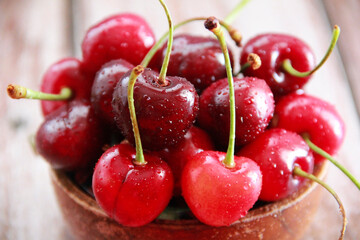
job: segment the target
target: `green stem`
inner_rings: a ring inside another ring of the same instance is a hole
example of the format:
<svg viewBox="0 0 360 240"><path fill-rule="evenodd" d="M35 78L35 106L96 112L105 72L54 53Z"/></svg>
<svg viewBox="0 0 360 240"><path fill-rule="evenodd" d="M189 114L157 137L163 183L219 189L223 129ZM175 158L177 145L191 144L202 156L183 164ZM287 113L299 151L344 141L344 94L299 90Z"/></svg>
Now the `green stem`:
<svg viewBox="0 0 360 240"><path fill-rule="evenodd" d="M316 182L322 186L334 197L337 202L339 206L340 211L343 217L343 223L340 237L339 238L339 239L343 239L345 233L347 222L345 210L341 201L336 192L327 184L315 176L304 171L301 168L297 166L295 166L293 173L294 174L298 176L306 178Z"/></svg>
<svg viewBox="0 0 360 240"><path fill-rule="evenodd" d="M209 30L215 34L221 46L225 60L226 71L227 75L229 88L230 120L229 142L227 151L226 156L223 162L226 167L231 168L235 167L234 155L235 143L235 120L236 115L235 110L235 100L233 82L232 71L229 54L225 40L223 32L218 20L213 17L209 17L205 22L205 27Z"/></svg>
<svg viewBox="0 0 360 240"><path fill-rule="evenodd" d="M260 57L256 54L254 53L250 53L247 58L247 62L241 66L240 72L235 75L237 75L241 73L246 69L249 67L250 67L254 70L259 69L261 65L261 61Z"/></svg>
<svg viewBox="0 0 360 240"><path fill-rule="evenodd" d="M313 151L323 157L327 159L345 174L356 186L360 191L360 184L358 180L343 166L337 161L329 154L314 144L309 138L309 136L305 135L303 137L306 142Z"/></svg>
<svg viewBox="0 0 360 240"><path fill-rule="evenodd" d="M156 53L158 49L162 46L163 42L166 40L169 34L169 31L163 35L149 51L143 60L141 64L144 68L146 68L153 57ZM236 44L240 47L241 43L242 36L239 31L222 21L219 21L220 23L227 31ZM177 24L173 27L175 31L178 28L191 22L198 21L204 21L208 18L204 17L197 17L195 18L191 18Z"/></svg>
<svg viewBox="0 0 360 240"><path fill-rule="evenodd" d="M301 72L294 69L289 59L284 60L282 67L284 70L285 71L291 75L298 77L305 77L309 76L319 69L326 61L330 55L334 48L336 44L340 34L340 29L336 24L334 27L331 43L325 55L317 66L313 69L309 71L305 72Z"/></svg>
<svg viewBox="0 0 360 240"><path fill-rule="evenodd" d="M28 99L48 100L50 101L67 100L71 98L72 96L72 91L71 89L66 87L62 88L60 93L58 94L51 94L33 90L22 86L9 84L7 88L8 95L12 98L17 99L25 98Z"/></svg>
<svg viewBox="0 0 360 240"><path fill-rule="evenodd" d="M130 75L128 87L128 105L134 134L136 149L136 156L134 162L134 163L138 165L142 165L146 164L145 158L144 158L142 146L139 129L137 122L136 113L135 109L133 93L134 93L134 86L137 78L144 70L144 69L141 65L137 65L132 71Z"/></svg>
<svg viewBox="0 0 360 240"><path fill-rule="evenodd" d="M172 47L173 37L173 33L174 29L171 17L168 9L165 3L161 0L159 0L164 9L168 20L169 28L169 35L168 39L167 48L165 56L160 72L158 80L158 83L161 85L167 85L166 76L168 66L170 58Z"/></svg>
<svg viewBox="0 0 360 240"><path fill-rule="evenodd" d="M238 16L239 12L252 0L243 0L241 1L240 1L232 11L225 17L224 22L228 24L231 24L235 19Z"/></svg>

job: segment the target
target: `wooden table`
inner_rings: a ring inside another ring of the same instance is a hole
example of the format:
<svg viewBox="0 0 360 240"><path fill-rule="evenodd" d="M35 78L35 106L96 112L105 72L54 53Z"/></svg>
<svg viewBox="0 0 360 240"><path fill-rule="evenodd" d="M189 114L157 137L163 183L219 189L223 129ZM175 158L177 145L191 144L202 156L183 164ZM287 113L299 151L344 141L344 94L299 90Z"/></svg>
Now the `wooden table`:
<svg viewBox="0 0 360 240"><path fill-rule="evenodd" d="M53 0L49 1L35 0L0 0L0 98L0 134L0 239L71 239L60 214L49 179L49 166L32 150L29 140L36 131L42 120L39 103L31 100L16 101L9 98L5 92L7 84L16 83L35 89L39 88L42 75L50 64L63 57L74 56L81 58L80 45L86 29L109 14L128 11L142 15L154 29L156 36L160 37L167 29L167 21L157 0L110 0L106 1L94 0ZM320 97L335 105L346 123L347 129L346 139L337 157L360 180L360 127L359 123L360 97L360 82L357 76L360 65L360 49L358 41L360 34L360 2L355 0L342 1L338 0L253 0L239 15L233 25L243 33L245 41L256 34L264 32L285 32L302 38L312 47L319 60L326 50L330 39L333 24L340 24L342 31L338 47L325 65L305 88L309 93ZM360 239L360 215L359 204L360 193L353 184L334 167L331 166L327 180L343 200L349 221L346 239ZM214 0L166 0L175 22L196 16L210 16L225 17L236 4L237 0L218 1ZM337 239L341 224L341 220L336 201L324 192L323 202L313 222L304 239ZM193 23L179 30L203 35L209 34L200 23Z"/></svg>

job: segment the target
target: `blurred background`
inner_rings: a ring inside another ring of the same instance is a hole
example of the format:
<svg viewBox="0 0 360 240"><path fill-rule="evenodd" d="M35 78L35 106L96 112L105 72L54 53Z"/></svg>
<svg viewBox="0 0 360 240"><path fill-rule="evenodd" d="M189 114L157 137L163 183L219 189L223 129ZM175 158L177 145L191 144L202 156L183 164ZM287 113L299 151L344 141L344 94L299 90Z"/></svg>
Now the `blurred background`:
<svg viewBox="0 0 360 240"><path fill-rule="evenodd" d="M143 16L149 23L158 38L167 30L168 23L160 5L157 0L110 0L106 1L94 0L0 0L0 174L0 239L72 239L62 219L51 185L48 164L32 150L30 140L43 120L39 102L32 100L11 100L6 93L6 88L9 83L14 83L34 89L39 89L42 75L51 64L65 57L74 56L81 59L81 42L87 29L109 15L121 12L132 12ZM341 1L337 0L252 0L240 13L232 25L242 32L244 39L243 43L257 34L268 32L278 32L292 34L302 39L310 45L319 61L329 45L333 25L338 24L342 30L337 48L322 69L317 72L306 87L307 92L334 104L346 122L347 133L345 143L336 157L360 180L360 126L359 121L360 99L360 82L358 78L360 63L360 48L358 42L360 35L360 2L356 0ZM175 23L196 16L213 16L224 18L238 2L237 0L222 1L218 0L166 0ZM348 215L349 224L345 239L358 239L360 235L358 224L360 219L359 197L360 193L353 184L334 167L330 167L327 181L335 190L343 201ZM341 217L335 200L324 191L322 204L304 239L337 239L341 226ZM203 27L202 23L197 22L185 26L177 31L201 35L211 35ZM241 50L230 44L237 57Z"/></svg>

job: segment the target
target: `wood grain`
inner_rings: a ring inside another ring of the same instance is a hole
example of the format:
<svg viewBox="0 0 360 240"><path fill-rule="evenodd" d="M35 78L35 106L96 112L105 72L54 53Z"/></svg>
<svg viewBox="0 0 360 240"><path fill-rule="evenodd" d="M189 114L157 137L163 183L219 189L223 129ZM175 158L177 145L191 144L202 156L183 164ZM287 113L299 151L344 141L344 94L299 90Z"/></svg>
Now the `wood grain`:
<svg viewBox="0 0 360 240"><path fill-rule="evenodd" d="M82 58L80 45L87 28L110 14L128 11L142 15L153 28L157 38L167 30L167 23L161 7L157 1L125 0L110 0L106 1L92 0L65 1L61 0L44 1L38 0L0 0L0 89L0 130L1 134L0 147L0 239L72 239L66 229L53 193L48 174L48 165L38 156L34 154L28 142L29 136L35 132L42 120L39 104L33 101L15 101L6 97L5 90L7 84L11 82L28 86L35 89L39 87L42 75L48 66L60 58L73 55ZM290 0L253 0L232 24L242 32L245 41L257 34L265 32L280 32L287 33L300 37L310 45L319 60L326 50L331 36L332 25L337 22L342 28L339 47L320 71L316 73L306 89L309 93L322 98L334 104L342 116L347 126L347 134L345 142L337 157L360 180L360 163L357 158L360 154L360 127L355 102L359 105L360 89L356 74L357 69L360 64L360 51L357 43L360 23L358 12L359 4L356 0L343 1L331 0ZM168 0L167 3L175 23L194 16L216 16L222 19L237 4L237 0L220 1L212 0ZM360 230L357 224L360 220L359 203L359 191L335 168L331 167L326 181L337 191L347 210L349 223L345 239L351 240L360 238ZM334 200L324 191L323 203L304 239L337 239L341 224L341 218ZM203 35L210 34L203 28L202 23L192 23L179 30ZM238 48L234 54L240 53Z"/></svg>

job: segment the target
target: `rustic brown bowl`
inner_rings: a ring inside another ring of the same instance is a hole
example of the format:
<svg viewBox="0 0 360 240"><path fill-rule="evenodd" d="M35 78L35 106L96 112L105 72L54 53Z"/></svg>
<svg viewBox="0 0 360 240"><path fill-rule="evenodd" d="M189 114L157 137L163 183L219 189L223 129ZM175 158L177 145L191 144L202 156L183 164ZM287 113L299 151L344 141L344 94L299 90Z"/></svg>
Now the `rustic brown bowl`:
<svg viewBox="0 0 360 240"><path fill-rule="evenodd" d="M112 239L135 240L181 240L191 239L202 240L215 239L219 240L226 239L244 239L248 240L257 239L290 239L292 240L301 238L309 225L320 203L322 189L318 184L309 182L297 192L284 200L267 204L264 206L251 210L246 216L228 227L213 227L205 225L195 220L157 220L145 226L135 228L122 226L111 219L100 209L95 200L83 191L69 179L67 175L61 171L52 170L52 180L57 198L62 212L66 222L76 239ZM315 175L321 179L324 179L327 167L325 163L316 168Z"/></svg>

